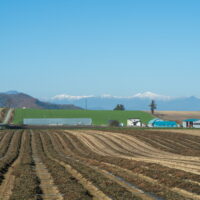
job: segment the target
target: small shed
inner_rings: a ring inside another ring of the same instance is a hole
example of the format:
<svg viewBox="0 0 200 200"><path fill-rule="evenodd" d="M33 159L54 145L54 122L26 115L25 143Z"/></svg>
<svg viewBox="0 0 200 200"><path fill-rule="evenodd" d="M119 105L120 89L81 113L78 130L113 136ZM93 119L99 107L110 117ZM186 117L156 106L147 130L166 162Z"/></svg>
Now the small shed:
<svg viewBox="0 0 200 200"><path fill-rule="evenodd" d="M184 120L182 124L184 128L200 128L200 119L188 119Z"/></svg>
<svg viewBox="0 0 200 200"><path fill-rule="evenodd" d="M127 120L127 126L130 127L141 127L142 125L142 123L140 119L133 119L131 118Z"/></svg>

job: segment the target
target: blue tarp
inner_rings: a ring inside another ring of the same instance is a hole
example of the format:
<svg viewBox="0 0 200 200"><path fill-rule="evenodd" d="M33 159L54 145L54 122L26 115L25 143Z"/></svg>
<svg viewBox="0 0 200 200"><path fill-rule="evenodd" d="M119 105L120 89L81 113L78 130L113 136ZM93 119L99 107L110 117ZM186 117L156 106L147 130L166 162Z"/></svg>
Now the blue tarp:
<svg viewBox="0 0 200 200"><path fill-rule="evenodd" d="M151 120L147 123L149 124L152 124L158 121L164 121L158 118L155 118Z"/></svg>
<svg viewBox="0 0 200 200"><path fill-rule="evenodd" d="M187 119L182 121L186 122L192 122L199 121L199 119Z"/></svg>
<svg viewBox="0 0 200 200"><path fill-rule="evenodd" d="M155 127L178 127L177 123L174 121L157 121L152 125Z"/></svg>

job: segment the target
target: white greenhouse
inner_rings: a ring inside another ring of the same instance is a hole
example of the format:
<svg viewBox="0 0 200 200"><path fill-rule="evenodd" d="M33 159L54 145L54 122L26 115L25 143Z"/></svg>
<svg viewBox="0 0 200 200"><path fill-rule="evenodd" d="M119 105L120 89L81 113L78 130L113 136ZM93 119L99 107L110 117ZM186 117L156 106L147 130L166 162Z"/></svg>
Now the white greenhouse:
<svg viewBox="0 0 200 200"><path fill-rule="evenodd" d="M81 125L79 126L85 125L87 126L92 125L92 119L90 118L35 118L31 119L24 119L23 122L24 125L45 125L58 126L62 126L67 125L72 126L75 125L73 126Z"/></svg>

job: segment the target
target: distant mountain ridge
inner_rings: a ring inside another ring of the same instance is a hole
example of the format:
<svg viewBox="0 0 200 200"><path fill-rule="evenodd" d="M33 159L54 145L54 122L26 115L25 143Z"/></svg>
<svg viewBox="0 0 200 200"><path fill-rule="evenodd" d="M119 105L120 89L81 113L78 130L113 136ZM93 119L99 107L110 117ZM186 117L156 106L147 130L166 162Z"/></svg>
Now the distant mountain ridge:
<svg viewBox="0 0 200 200"><path fill-rule="evenodd" d="M5 92L0 93L0 107L4 107L21 108L25 107L27 108L46 109L67 109L71 110L73 109L77 110L78 109L82 109L81 107L75 106L71 104L60 104L44 102L39 100L38 99L24 93L22 93L15 91L9 91L4 93Z"/></svg>
<svg viewBox="0 0 200 200"><path fill-rule="evenodd" d="M168 111L200 111L200 99L194 96L188 97L178 97L178 98L162 95L157 94L150 92L140 93L130 96L124 97L108 95L109 94L98 96L93 95L77 96L73 96L65 94L57 95L47 100L43 101L33 97L27 94L16 91L9 91L0 93L0 107L6 107L21 108L26 107L26 108L49 109L80 109L85 108L93 110L111 110L118 104L123 104L126 110L149 110L149 105L151 100L154 99L157 105L157 110Z"/></svg>
<svg viewBox="0 0 200 200"><path fill-rule="evenodd" d="M125 106L126 110L149 110L148 104L149 105L151 100L154 99L156 102L157 106L157 110L161 110L166 111L164 110L187 111L199 111L200 109L200 99L196 97L193 96L189 97L173 97L162 95L157 94L150 92L146 92L144 93L140 93L130 96L126 97L122 97L109 95L93 96L95 95L81 96L73 96L65 94L57 95L48 100L51 101L49 102L61 104L72 103L77 106L86 107L89 109L98 110L110 110L114 108L117 104L122 104Z"/></svg>

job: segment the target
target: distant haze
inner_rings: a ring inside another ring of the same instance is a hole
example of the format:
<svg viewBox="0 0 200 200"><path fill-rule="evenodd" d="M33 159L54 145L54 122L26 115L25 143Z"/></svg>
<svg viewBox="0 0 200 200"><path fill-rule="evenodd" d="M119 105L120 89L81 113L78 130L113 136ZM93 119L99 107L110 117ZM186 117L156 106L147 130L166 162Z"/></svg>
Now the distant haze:
<svg viewBox="0 0 200 200"><path fill-rule="evenodd" d="M192 96L188 97L172 97L164 95L157 94L150 92L146 92L144 93L140 93L130 96L124 97L120 96L104 95L97 96L93 95L75 96L73 96L66 94L57 95L47 100L54 103L62 104L71 103L77 106L84 108L92 109L97 110L108 110L112 109L118 104L123 104L127 110L149 110L148 104L149 105L151 101L151 100L155 100L157 104L157 110L166 110L189 111L199 111L200 109L200 99L196 97Z"/></svg>

